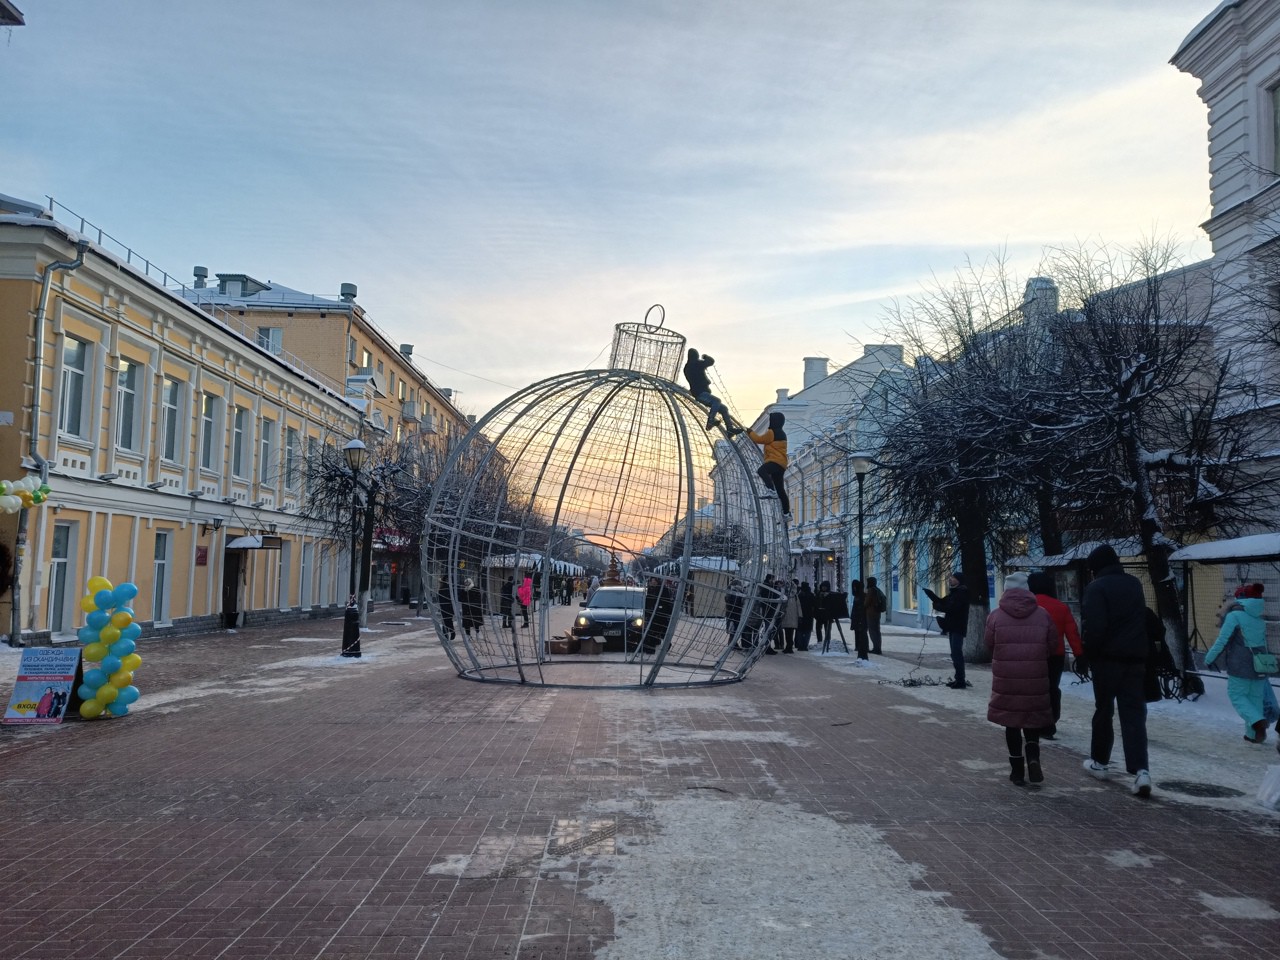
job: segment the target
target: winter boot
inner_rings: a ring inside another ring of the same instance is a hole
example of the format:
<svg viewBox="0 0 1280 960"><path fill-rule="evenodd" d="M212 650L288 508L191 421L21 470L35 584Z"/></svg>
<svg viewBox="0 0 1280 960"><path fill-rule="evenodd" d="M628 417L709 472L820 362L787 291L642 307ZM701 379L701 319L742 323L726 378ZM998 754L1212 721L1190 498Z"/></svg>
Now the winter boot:
<svg viewBox="0 0 1280 960"><path fill-rule="evenodd" d="M1011 772L1008 779L1016 785L1021 786L1026 785L1025 772L1025 765L1023 757L1014 757L1010 756L1010 762Z"/></svg>
<svg viewBox="0 0 1280 960"><path fill-rule="evenodd" d="M1039 743L1028 742L1025 747L1028 773L1029 779L1031 783L1041 783L1044 779L1040 762L1040 747Z"/></svg>

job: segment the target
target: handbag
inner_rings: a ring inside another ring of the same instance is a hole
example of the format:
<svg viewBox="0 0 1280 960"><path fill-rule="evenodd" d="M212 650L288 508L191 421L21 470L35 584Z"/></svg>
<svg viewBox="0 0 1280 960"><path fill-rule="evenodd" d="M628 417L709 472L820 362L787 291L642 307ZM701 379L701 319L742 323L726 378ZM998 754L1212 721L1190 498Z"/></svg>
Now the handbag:
<svg viewBox="0 0 1280 960"><path fill-rule="evenodd" d="M1274 676L1280 673L1280 663L1278 663L1276 655L1269 652L1255 652L1252 654L1253 660L1253 665L1255 672L1261 676Z"/></svg>

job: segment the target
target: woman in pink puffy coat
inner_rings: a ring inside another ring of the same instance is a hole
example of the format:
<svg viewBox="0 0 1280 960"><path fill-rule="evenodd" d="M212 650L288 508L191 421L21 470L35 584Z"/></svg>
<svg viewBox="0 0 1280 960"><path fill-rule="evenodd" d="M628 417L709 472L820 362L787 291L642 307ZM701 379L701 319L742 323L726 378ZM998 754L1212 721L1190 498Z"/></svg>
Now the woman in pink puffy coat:
<svg viewBox="0 0 1280 960"><path fill-rule="evenodd" d="M1028 776L1032 783L1043 782L1039 738L1041 730L1052 725L1049 660L1054 648L1055 632L1051 618L1038 604L1035 595L1026 588L1026 574L1018 573L1005 578L1005 589L996 609L986 618L985 643L992 657L992 690L988 710L988 720L1005 728L1011 768L1010 781L1023 786Z"/></svg>

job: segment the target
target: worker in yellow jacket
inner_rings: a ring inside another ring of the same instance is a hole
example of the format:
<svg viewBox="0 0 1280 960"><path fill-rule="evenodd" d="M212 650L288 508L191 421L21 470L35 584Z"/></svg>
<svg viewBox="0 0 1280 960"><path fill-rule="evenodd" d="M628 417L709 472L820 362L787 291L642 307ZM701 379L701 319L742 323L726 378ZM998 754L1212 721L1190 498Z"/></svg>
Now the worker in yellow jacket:
<svg viewBox="0 0 1280 960"><path fill-rule="evenodd" d="M763 447L764 461L757 471L767 488L773 491L778 497L784 517L790 518L790 503L784 484L784 473L789 461L787 451L787 437L783 427L785 416L782 412L770 412L768 429L758 434L750 430L746 431L751 440Z"/></svg>

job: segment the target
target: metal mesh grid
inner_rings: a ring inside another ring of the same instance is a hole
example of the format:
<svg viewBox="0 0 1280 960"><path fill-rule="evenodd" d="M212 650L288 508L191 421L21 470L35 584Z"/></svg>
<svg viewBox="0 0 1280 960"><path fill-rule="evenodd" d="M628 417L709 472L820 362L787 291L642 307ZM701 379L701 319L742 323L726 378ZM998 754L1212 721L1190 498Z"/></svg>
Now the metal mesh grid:
<svg viewBox="0 0 1280 960"><path fill-rule="evenodd" d="M445 649L460 674L469 678L577 686L660 686L717 683L742 679L762 651L763 640L752 631L770 610L759 587L766 574L787 575L790 559L776 499L766 499L754 471L761 461L758 447L742 435L733 440L703 426L707 412L683 389L668 379L630 370L578 371L541 381L510 397L479 422L450 456L429 505L423 563L432 600L428 605ZM674 607L659 636L647 625L644 646L593 656L550 654L547 641L564 637L579 608L536 602L528 630L517 613L511 626L503 626L499 600L507 576L533 576L536 596L552 598L557 576L580 567L603 567L610 557L642 589L656 575ZM483 602L480 616L461 629L464 580L471 579ZM725 618L726 596L731 589L743 602L742 619L732 631ZM442 616L442 598L455 614L449 623Z"/></svg>

